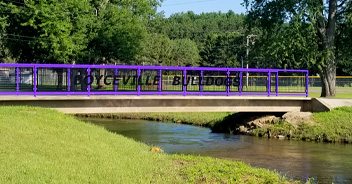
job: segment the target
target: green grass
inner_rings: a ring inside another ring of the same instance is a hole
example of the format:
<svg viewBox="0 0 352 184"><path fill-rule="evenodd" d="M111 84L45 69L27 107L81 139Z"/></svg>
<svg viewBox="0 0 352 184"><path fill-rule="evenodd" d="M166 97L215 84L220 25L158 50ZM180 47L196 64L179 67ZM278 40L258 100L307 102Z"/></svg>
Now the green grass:
<svg viewBox="0 0 352 184"><path fill-rule="evenodd" d="M350 91L342 91L338 92L340 91L337 92L335 97L333 98L344 99L352 99L352 90ZM309 97L312 98L319 98L321 94L320 92L309 92Z"/></svg>
<svg viewBox="0 0 352 184"><path fill-rule="evenodd" d="M268 130L269 130L272 136L282 135L294 139L312 141L327 142L331 142L352 143L352 107L342 107L333 110L329 112L315 113L313 115L315 120L315 124L310 124L303 122L296 127L286 122L281 121L266 127L256 129L255 134L259 136L267 136Z"/></svg>
<svg viewBox="0 0 352 184"><path fill-rule="evenodd" d="M97 126L89 125L57 112L53 110L34 108L20 107L0 107L0 136L2 141L0 143L0 183L93 183L98 183L104 181L107 183L140 183L144 181L166 181L173 178L165 177L170 174L168 168L172 167L170 163L159 155L149 152L149 147L145 145L119 135L115 135Z"/></svg>
<svg viewBox="0 0 352 184"><path fill-rule="evenodd" d="M293 183L277 173L263 169L253 168L240 162L193 156L173 155L151 152L149 146L107 131L101 127L84 123L74 118L49 109L26 107L0 107L0 183L129 183Z"/></svg>
<svg viewBox="0 0 352 184"><path fill-rule="evenodd" d="M170 122L188 124L199 126L203 126L210 127L216 123L223 120L232 113L226 112L186 112L178 113L180 112L176 112L174 113L129 113L107 114L88 114L84 116L88 116L104 118L127 119L139 119L157 121Z"/></svg>
<svg viewBox="0 0 352 184"><path fill-rule="evenodd" d="M171 157L181 168L178 169L186 182L184 183L250 183L254 184L261 183L284 183L283 181L290 183L298 183L300 182L288 181L287 182L287 178L283 177L279 180L277 175L274 175L269 171L265 169L254 169L245 164L241 162L236 162L228 160L210 158L208 157L199 157L183 155L171 155Z"/></svg>
<svg viewBox="0 0 352 184"><path fill-rule="evenodd" d="M352 99L352 87L336 87L336 96L333 98L344 99ZM310 87L309 90L310 90L309 95L310 98L319 98L321 94L321 87ZM311 92L312 90L317 91L317 90L320 92Z"/></svg>

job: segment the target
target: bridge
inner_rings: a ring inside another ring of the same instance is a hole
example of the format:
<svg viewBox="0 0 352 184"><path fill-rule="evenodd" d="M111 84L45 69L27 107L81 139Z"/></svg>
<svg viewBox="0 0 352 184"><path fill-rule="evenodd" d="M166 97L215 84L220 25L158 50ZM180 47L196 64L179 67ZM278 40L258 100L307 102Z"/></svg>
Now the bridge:
<svg viewBox="0 0 352 184"><path fill-rule="evenodd" d="M317 100L308 97L309 74L307 70L261 69L226 68L202 67L139 66L121 65L77 65L55 64L0 64L0 105L23 105L53 108L65 113L107 113L130 112L195 112L199 111L226 112L277 112L300 111L324 111L329 109Z"/></svg>

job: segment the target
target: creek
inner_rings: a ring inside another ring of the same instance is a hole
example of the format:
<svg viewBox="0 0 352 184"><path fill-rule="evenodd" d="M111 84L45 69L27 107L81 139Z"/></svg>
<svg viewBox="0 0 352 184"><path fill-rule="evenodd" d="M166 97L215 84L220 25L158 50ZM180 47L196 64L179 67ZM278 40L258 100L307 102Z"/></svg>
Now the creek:
<svg viewBox="0 0 352 184"><path fill-rule="evenodd" d="M304 182L309 178L313 178L316 183L352 183L352 145L348 144L342 144L320 143L289 140L282 140L262 138L249 136L225 134L221 133L212 133L209 128L170 123L165 123L141 120L100 119L96 118L80 118L81 120L105 127L109 131L125 136L152 146L156 146L161 148L167 153L191 154L196 155L237 160L242 161L254 167L266 168L271 170L275 170L288 177Z"/></svg>

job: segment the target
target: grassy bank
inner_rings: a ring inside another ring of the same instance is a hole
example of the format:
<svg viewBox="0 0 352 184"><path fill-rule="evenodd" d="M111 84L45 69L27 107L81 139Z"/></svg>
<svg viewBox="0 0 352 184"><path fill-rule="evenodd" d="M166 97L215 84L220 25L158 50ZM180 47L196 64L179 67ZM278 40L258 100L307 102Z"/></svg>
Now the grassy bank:
<svg viewBox="0 0 352 184"><path fill-rule="evenodd" d="M341 107L328 112L317 113L313 113L315 123L309 123L303 122L295 126L286 122L282 121L277 122L268 126L256 129L255 132L256 135L267 137L269 132L274 137L280 135L294 139L313 141L333 142L352 143L352 107Z"/></svg>
<svg viewBox="0 0 352 184"><path fill-rule="evenodd" d="M0 107L0 183L217 183L292 183L278 174L264 169L253 168L240 162L201 157L177 155L170 155L151 152L149 146L107 131L100 127L83 122L49 109L22 107Z"/></svg>
<svg viewBox="0 0 352 184"><path fill-rule="evenodd" d="M184 112L182 113L130 113L108 114L92 114L82 115L85 117L98 117L103 118L126 119L138 119L156 121L171 122L176 123L189 124L199 126L213 127L215 124L219 122L224 121L225 118L232 114L233 113L223 112Z"/></svg>

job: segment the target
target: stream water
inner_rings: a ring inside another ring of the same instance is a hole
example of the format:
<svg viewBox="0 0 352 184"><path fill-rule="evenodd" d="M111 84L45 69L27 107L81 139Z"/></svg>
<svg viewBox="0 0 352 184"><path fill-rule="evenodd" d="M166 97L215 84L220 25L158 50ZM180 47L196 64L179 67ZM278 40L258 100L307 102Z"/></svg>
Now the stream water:
<svg viewBox="0 0 352 184"><path fill-rule="evenodd" d="M126 136L153 146L161 147L166 153L180 153L231 159L242 161L252 166L274 170L278 171L282 174L294 179L305 182L309 178L313 178L315 182L322 183L352 183L352 145L336 144L329 144L299 141L281 140L262 138L248 136L224 134L220 133L211 133L211 130L207 128L169 123L164 123L140 120L122 120L110 119L82 118L80 119L103 127L112 132Z"/></svg>

